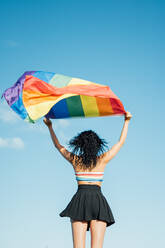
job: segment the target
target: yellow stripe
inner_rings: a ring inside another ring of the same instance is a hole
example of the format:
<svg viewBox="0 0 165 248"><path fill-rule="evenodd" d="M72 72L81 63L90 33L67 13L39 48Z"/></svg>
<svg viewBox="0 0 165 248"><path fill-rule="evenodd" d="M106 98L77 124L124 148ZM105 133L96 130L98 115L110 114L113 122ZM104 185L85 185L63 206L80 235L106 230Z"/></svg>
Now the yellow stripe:
<svg viewBox="0 0 165 248"><path fill-rule="evenodd" d="M45 102L44 102L37 104L29 106L26 107L26 109L29 115L32 120L36 120L47 114L52 107L58 102L63 99L68 97L78 95L76 94L65 94L63 95L57 99L52 101L53 100Z"/></svg>
<svg viewBox="0 0 165 248"><path fill-rule="evenodd" d="M97 105L96 98L94 97L82 95L80 95L81 100L83 109L84 111L84 113L86 117L89 116L99 116L99 111Z"/></svg>
<svg viewBox="0 0 165 248"><path fill-rule="evenodd" d="M105 85L94 83L90 81L85 80L78 78L72 78L69 82L67 86L72 85L91 85L92 84L97 85L101 87L101 86L105 87Z"/></svg>

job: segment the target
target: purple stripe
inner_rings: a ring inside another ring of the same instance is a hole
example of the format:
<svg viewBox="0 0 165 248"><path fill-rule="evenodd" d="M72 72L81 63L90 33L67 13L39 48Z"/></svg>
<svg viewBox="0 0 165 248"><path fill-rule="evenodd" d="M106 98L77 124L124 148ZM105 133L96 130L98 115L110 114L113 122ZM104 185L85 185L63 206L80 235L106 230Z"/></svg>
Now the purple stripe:
<svg viewBox="0 0 165 248"><path fill-rule="evenodd" d="M9 105L10 106L15 103L18 99L20 94L22 91L23 86L26 74L27 75L32 75L37 71L26 71L17 81L13 86L5 90L1 97L2 98L4 96L6 100Z"/></svg>

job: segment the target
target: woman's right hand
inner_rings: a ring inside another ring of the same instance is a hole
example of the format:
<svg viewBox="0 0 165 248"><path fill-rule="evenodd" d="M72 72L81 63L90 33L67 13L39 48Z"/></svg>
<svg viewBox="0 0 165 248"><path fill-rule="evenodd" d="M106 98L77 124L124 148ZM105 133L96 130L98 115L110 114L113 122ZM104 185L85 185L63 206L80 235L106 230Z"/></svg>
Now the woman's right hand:
<svg viewBox="0 0 165 248"><path fill-rule="evenodd" d="M50 119L47 119L46 116L43 120L43 121L48 127L52 126L52 123Z"/></svg>
<svg viewBox="0 0 165 248"><path fill-rule="evenodd" d="M127 111L125 115L125 120L130 120L132 117L131 113Z"/></svg>

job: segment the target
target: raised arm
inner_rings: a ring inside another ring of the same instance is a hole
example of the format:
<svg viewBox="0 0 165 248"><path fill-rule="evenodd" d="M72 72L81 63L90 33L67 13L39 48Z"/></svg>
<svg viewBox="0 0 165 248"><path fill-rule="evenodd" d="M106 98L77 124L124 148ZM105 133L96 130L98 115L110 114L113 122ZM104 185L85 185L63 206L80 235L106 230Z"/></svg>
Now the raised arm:
<svg viewBox="0 0 165 248"><path fill-rule="evenodd" d="M67 149L65 147L60 144L58 139L53 129L51 120L50 120L46 118L43 119L44 122L47 126L49 130L51 138L55 147L56 147L63 157L71 163L70 154L69 150L68 152Z"/></svg>
<svg viewBox="0 0 165 248"><path fill-rule="evenodd" d="M133 116L129 113L131 112L126 112L124 124L122 129L120 137L118 142L114 145L112 147L109 151L105 152L104 155L103 160L104 158L105 163L109 162L119 151L123 145L126 139L128 130L128 126L129 122L132 117Z"/></svg>

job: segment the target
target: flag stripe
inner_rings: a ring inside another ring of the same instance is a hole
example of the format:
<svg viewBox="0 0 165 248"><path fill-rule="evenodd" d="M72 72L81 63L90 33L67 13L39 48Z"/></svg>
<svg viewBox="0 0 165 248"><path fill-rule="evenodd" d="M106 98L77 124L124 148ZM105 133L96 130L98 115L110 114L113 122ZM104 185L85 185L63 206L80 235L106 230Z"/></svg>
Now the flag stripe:
<svg viewBox="0 0 165 248"><path fill-rule="evenodd" d="M68 84L71 80L73 78L59 74L55 74L49 82L49 84L53 85L53 86L57 87L61 88L59 87L64 87L68 85Z"/></svg>
<svg viewBox="0 0 165 248"><path fill-rule="evenodd" d="M99 115L101 116L113 114L114 112L112 108L112 106L109 98L102 98L96 97L96 101L99 111Z"/></svg>
<svg viewBox="0 0 165 248"><path fill-rule="evenodd" d="M68 109L70 116L70 117L77 116L83 116L85 115L83 109L81 100L79 95L75 96L73 96L66 99Z"/></svg>
<svg viewBox="0 0 165 248"><path fill-rule="evenodd" d="M96 101L95 97L88 96L82 95L80 95L83 108L83 109L85 116L85 117L94 116L99 116L99 112Z"/></svg>
<svg viewBox="0 0 165 248"><path fill-rule="evenodd" d="M65 118L70 117L70 115L68 109L67 103L66 100L68 99L62 99L62 100L58 102L51 108L49 112L46 116L48 118Z"/></svg>

